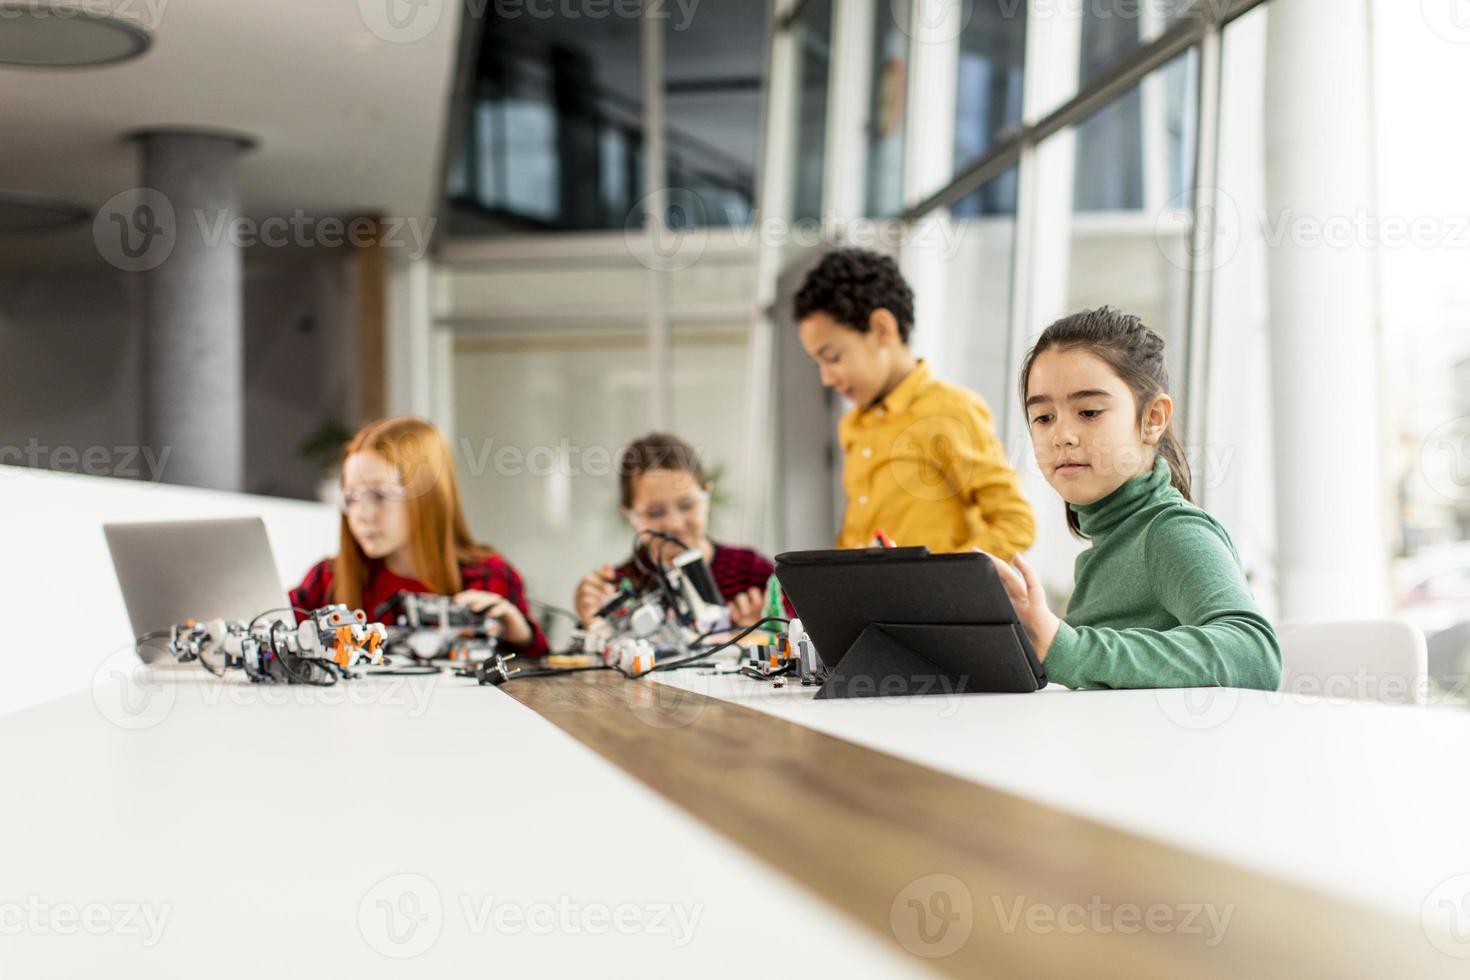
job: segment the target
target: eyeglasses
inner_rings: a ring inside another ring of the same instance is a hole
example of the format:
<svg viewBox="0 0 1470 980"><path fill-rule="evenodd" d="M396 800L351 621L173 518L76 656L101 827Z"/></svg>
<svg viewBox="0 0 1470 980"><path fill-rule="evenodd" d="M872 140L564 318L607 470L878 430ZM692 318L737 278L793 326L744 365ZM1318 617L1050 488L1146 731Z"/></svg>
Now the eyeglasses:
<svg viewBox="0 0 1470 980"><path fill-rule="evenodd" d="M407 499L407 490L400 485L390 484L379 484L352 490L339 492L339 506L344 512L365 503L375 508L379 508L390 502L400 502Z"/></svg>
<svg viewBox="0 0 1470 980"><path fill-rule="evenodd" d="M655 504L641 510L629 509L625 512L631 521L641 525L655 524L667 519L671 509L663 504ZM708 494L702 491L677 500L672 509L681 517L692 515L700 511L708 502Z"/></svg>

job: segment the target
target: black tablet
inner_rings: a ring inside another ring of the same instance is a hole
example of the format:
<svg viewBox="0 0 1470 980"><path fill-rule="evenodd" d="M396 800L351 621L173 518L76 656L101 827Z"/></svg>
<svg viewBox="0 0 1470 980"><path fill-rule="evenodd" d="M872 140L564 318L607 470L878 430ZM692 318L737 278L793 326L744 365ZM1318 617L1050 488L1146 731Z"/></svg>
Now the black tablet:
<svg viewBox="0 0 1470 980"><path fill-rule="evenodd" d="M988 555L973 553L931 555L926 548L790 552L776 556L776 575L829 673L818 698L967 693L1031 693L1046 685L1045 674Z"/></svg>

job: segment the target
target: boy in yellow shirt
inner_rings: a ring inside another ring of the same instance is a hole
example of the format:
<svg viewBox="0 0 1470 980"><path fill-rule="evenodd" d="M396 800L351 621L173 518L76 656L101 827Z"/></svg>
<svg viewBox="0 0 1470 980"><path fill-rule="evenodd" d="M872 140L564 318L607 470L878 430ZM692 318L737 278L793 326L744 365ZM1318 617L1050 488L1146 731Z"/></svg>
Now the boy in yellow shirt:
<svg viewBox="0 0 1470 980"><path fill-rule="evenodd" d="M974 546L1008 561L1035 541L1034 516L996 434L988 406L978 394L937 379L907 345L913 326L913 293L892 259L867 250L846 247L829 253L805 280L793 303L802 345L819 366L822 383L854 405L839 423L847 506L838 548L867 548L881 529L899 546L927 545L935 553L969 551Z"/></svg>

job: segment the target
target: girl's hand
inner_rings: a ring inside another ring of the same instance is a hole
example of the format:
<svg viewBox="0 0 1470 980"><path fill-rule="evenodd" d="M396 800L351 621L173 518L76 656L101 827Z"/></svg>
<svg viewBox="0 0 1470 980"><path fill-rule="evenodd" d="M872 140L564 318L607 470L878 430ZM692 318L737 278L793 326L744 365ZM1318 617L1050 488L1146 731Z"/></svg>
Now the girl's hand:
<svg viewBox="0 0 1470 980"><path fill-rule="evenodd" d="M452 597L454 601L469 608L474 612L484 614L498 620L504 628L504 639L514 646L524 646L530 643L534 637L530 624L518 608L504 597L494 593L477 590L465 590Z"/></svg>
<svg viewBox="0 0 1470 980"><path fill-rule="evenodd" d="M574 597L574 608L584 627L591 620L596 611L612 598L616 591L614 569L609 565L604 565L600 569L585 576L578 583Z"/></svg>
<svg viewBox="0 0 1470 980"><path fill-rule="evenodd" d="M1062 622L1049 608L1044 590L1034 570L1020 555L1016 555L1014 567L976 548L976 552L986 554L992 561L1039 660L1044 661Z"/></svg>
<svg viewBox="0 0 1470 980"><path fill-rule="evenodd" d="M736 595L727 602L732 625L741 628L751 626L764 618L764 605L765 595L760 589L752 587L743 593Z"/></svg>

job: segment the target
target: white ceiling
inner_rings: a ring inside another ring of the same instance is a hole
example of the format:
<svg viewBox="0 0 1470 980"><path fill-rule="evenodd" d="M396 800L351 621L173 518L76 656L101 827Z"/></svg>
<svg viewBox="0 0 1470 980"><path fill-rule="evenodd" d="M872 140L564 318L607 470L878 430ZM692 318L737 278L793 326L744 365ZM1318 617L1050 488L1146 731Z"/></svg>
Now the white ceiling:
<svg viewBox="0 0 1470 980"><path fill-rule="evenodd" d="M436 196L462 4L446 0L352 0L84 0L86 9L105 9L152 30L153 45L142 57L116 66L75 70L0 69L0 187L72 198L95 209L117 193L139 186L138 150L121 137L144 127L202 126L242 132L259 142L240 164L244 210L252 216L289 215L298 207L314 214L376 213L419 218L432 213ZM6 266L64 258L78 240L90 240L90 227L84 235L70 234L24 242L11 238L2 243ZM398 17L419 16L398 34L382 14L391 4Z"/></svg>

